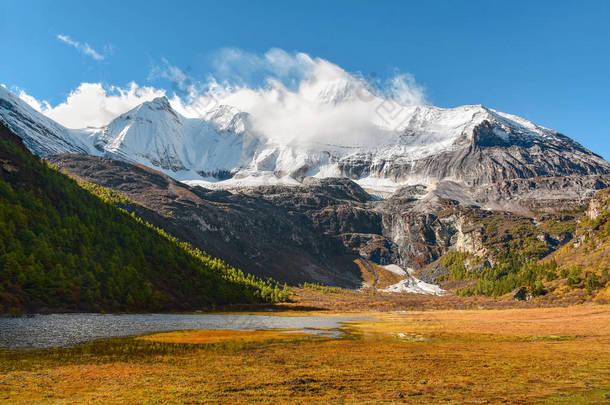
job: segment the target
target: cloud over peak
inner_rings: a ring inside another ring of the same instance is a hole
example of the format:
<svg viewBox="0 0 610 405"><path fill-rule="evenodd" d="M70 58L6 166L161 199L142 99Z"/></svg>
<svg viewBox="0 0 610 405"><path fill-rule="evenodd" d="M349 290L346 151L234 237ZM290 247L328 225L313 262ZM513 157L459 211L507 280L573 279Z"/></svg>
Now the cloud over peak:
<svg viewBox="0 0 610 405"><path fill-rule="evenodd" d="M89 126L97 127L105 125L122 113L126 112L142 103L164 95L166 91L156 89L152 87L140 86L131 81L126 88L114 86L105 87L100 83L81 83L78 88L72 91L64 102L54 106L45 101L39 101L21 89L18 96L35 109L41 112L48 117L69 128L81 128Z"/></svg>
<svg viewBox="0 0 610 405"><path fill-rule="evenodd" d="M272 49L263 54L255 54L236 49L226 49L219 52L214 61L216 71L205 80L198 81L171 65L165 68L174 87L182 90L171 99L172 106L182 114L189 117L205 116L206 111L215 106L228 105L249 113L253 130L277 142L336 142L355 145L370 141L372 133L379 133L380 127L392 131L402 122L387 122L379 113L382 103L391 103L396 110L409 106L426 104L424 89L409 74L397 72L389 79L366 78L361 74L348 72L332 62L297 52L290 53L280 49Z"/></svg>
<svg viewBox="0 0 610 405"><path fill-rule="evenodd" d="M149 80L162 81L167 90L130 83L126 88L104 86L99 83L83 83L69 95L66 101L53 107L22 92L20 97L49 117L70 128L105 125L117 116L142 103L167 94L173 108L183 115L192 118L207 117L215 107L226 105L249 114L253 130L273 141L282 142L335 142L357 144L373 139L372 133L378 134L380 128L393 131L399 123L385 122L379 111L426 104L424 91L409 74L397 72L390 78L366 78L361 74L348 72L332 62L303 53L272 49L261 55L231 48L219 51L213 61L214 71L204 78L191 77L188 68L181 70L166 60L150 71Z"/></svg>

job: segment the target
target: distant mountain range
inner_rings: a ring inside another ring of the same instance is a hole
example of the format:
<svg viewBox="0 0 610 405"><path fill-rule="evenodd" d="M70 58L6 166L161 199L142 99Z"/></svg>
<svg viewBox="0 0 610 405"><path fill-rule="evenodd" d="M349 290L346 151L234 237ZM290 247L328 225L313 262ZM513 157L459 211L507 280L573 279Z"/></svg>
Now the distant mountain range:
<svg viewBox="0 0 610 405"><path fill-rule="evenodd" d="M185 118L175 111L165 97L146 102L116 118L105 127L74 130L66 129L36 111L5 88L0 87L0 118L23 139L26 146L34 153L40 156L62 153L82 153L97 156L105 156L158 169L178 180L210 188L227 188L273 184L299 184L307 177L347 177L376 194L387 194L407 185L421 184L431 186L442 180L449 180L469 186L479 186L513 179L570 175L596 175L610 172L610 164L568 137L549 129L540 127L524 119L478 105L445 109L429 106L402 106L400 113L403 119L393 127L383 120L382 109L365 134L352 139L296 138L287 135L285 141L254 131L249 114L228 106L218 106L206 112L204 118ZM342 102L353 99L353 88L321 89L316 99L318 103L332 103L333 108L339 108Z"/></svg>

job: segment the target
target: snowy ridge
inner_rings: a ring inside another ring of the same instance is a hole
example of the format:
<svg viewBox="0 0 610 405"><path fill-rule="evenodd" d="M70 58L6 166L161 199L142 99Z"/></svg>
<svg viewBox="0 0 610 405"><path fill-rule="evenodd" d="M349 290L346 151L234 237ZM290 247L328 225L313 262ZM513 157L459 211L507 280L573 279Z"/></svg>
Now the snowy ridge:
<svg viewBox="0 0 610 405"><path fill-rule="evenodd" d="M537 126L527 120L478 105L470 105L447 109L430 106L405 106L400 109L400 122L388 122L380 112L358 136L333 138L287 134L285 138L271 137L254 129L251 116L230 106L222 105L207 111L202 118L186 118L174 110L167 98L161 97L145 103L117 117L105 127L69 130L41 114L4 88L0 87L0 118L22 137L27 147L39 156L61 153L79 153L109 156L155 168L181 181L209 188L227 188L274 184L297 185L306 177L349 177L367 190L383 195L410 184L433 184L441 180L462 181L477 173L479 183L494 182L497 176L532 177L562 170L583 174L604 173L610 171L609 163L558 132ZM345 100L354 99L356 90L347 82L339 80L324 86L314 86L310 89L313 102L326 108L339 108ZM489 164L481 161L481 157L468 158L478 144L482 146L503 147L503 154L495 156ZM523 170L516 170L521 163L529 166ZM499 162L499 167L489 167Z"/></svg>
<svg viewBox="0 0 610 405"><path fill-rule="evenodd" d="M75 153L96 154L92 147L91 134L86 130L71 130L62 126L35 110L4 87L0 85L0 119L23 139L25 145L35 154L41 156L57 153Z"/></svg>
<svg viewBox="0 0 610 405"><path fill-rule="evenodd" d="M252 148L247 142L256 141L244 136L244 131L234 131L241 126L232 116L230 121L215 125L212 121L185 118L173 110L166 98L158 98L150 102L147 102L116 118L98 134L95 144L97 149L126 160L136 161L143 164L161 169L170 174L180 172L200 172L205 174L193 176L197 178L205 178L207 173L213 173L221 171L229 171L241 165L242 150Z"/></svg>

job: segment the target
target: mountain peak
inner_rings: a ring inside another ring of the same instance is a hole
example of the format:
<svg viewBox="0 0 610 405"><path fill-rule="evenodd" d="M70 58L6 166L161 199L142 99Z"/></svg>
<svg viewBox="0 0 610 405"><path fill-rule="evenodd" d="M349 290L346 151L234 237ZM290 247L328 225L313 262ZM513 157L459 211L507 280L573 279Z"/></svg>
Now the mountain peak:
<svg viewBox="0 0 610 405"><path fill-rule="evenodd" d="M229 105L220 105L206 112L203 118L216 124L219 130L233 132L237 134L243 133L245 131L250 128L249 118L249 114Z"/></svg>
<svg viewBox="0 0 610 405"><path fill-rule="evenodd" d="M172 110L172 108L168 99L165 95L160 97L154 98L153 100L145 102L141 104L141 107L143 107L154 110Z"/></svg>
<svg viewBox="0 0 610 405"><path fill-rule="evenodd" d="M127 120L142 119L149 121L161 121L169 119L180 121L180 117L176 111L171 106L169 101L166 96L161 96L145 102L137 106L113 120L119 122Z"/></svg>
<svg viewBox="0 0 610 405"><path fill-rule="evenodd" d="M160 96L147 103L155 105L165 106L169 107L170 105L168 98L165 96Z"/></svg>

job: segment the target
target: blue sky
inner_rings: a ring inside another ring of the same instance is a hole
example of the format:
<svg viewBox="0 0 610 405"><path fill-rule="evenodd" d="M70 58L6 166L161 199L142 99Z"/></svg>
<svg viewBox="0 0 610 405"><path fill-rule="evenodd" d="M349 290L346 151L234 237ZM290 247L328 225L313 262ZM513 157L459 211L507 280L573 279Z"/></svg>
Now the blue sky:
<svg viewBox="0 0 610 405"><path fill-rule="evenodd" d="M84 81L124 87L130 82L172 90L169 82L150 73L166 61L182 69L190 68L189 74L200 79L218 69L217 56L223 48L237 48L254 55L262 55L272 48L280 48L289 53L300 52L330 61L349 72L385 78L398 72L410 73L424 90L427 102L443 107L471 104L480 104L521 116L570 136L610 160L610 128L607 123L610 113L610 1L604 1L331 1L219 1L215 2L119 1L5 1L0 1L0 82L55 105L61 102Z"/></svg>

